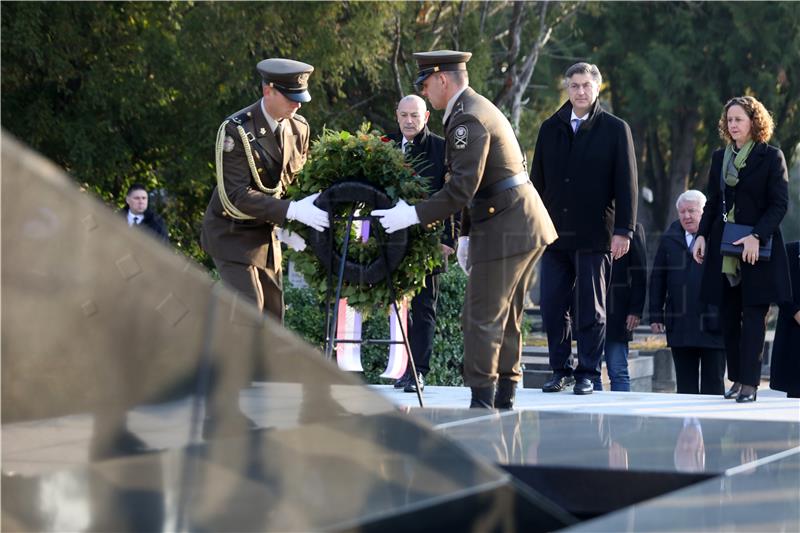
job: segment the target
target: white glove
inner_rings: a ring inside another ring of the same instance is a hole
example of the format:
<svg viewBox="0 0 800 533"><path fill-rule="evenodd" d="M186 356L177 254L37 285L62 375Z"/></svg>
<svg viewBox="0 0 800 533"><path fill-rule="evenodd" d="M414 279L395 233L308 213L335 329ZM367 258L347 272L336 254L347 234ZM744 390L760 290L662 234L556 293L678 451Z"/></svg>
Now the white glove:
<svg viewBox="0 0 800 533"><path fill-rule="evenodd" d="M313 203L320 193L316 193L300 200L290 202L286 217L288 220L295 220L304 224L320 232L329 226L328 214L314 205Z"/></svg>
<svg viewBox="0 0 800 533"><path fill-rule="evenodd" d="M373 210L370 215L379 218L381 225L385 228L386 232L390 234L403 229L420 222L414 206L408 205L402 198L393 208L382 210Z"/></svg>
<svg viewBox="0 0 800 533"><path fill-rule="evenodd" d="M457 260L459 265L467 275L472 268L468 268L469 244L469 236L461 236L458 240L456 255L457 255Z"/></svg>
<svg viewBox="0 0 800 533"><path fill-rule="evenodd" d="M300 252L306 249L306 241L299 235L289 230L280 227L276 229L276 236L280 242L284 243L293 250Z"/></svg>

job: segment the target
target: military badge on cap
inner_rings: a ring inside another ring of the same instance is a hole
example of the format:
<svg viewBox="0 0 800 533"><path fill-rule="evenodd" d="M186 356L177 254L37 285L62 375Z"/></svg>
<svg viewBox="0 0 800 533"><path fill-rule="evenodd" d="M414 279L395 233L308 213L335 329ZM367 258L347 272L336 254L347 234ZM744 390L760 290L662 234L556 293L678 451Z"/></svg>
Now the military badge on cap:
<svg viewBox="0 0 800 533"><path fill-rule="evenodd" d="M228 135L224 138L223 145L223 151L226 152L230 152L234 150L235 143L233 137Z"/></svg>
<svg viewBox="0 0 800 533"><path fill-rule="evenodd" d="M271 58L260 61L257 65L257 69L265 83L279 91L290 100L303 103L311 101L311 97L308 91L308 83L309 77L314 70L313 66L305 63L289 59L277 58Z"/></svg>
<svg viewBox="0 0 800 533"><path fill-rule="evenodd" d="M454 149L463 149L467 147L468 139L468 129L462 125L457 127L454 131Z"/></svg>

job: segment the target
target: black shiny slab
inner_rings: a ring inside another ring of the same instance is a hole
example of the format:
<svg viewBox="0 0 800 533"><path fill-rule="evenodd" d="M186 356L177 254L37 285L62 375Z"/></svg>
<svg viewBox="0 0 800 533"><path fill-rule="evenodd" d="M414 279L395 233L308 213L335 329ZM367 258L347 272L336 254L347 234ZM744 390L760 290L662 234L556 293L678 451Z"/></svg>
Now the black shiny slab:
<svg viewBox="0 0 800 533"><path fill-rule="evenodd" d="M414 409L411 413L431 423L437 430L481 456L498 464L534 466L561 466L613 470L705 473L715 474L795 447L800 446L800 423L743 420L647 417L620 415L538 411L485 412L479 419L470 410L459 420L459 410Z"/></svg>
<svg viewBox="0 0 800 533"><path fill-rule="evenodd" d="M630 532L704 532L735 533L739 532L758 533L780 532L785 533L800 531L800 449L795 449L750 466L737 469L729 473L663 496L563 530L573 533Z"/></svg>

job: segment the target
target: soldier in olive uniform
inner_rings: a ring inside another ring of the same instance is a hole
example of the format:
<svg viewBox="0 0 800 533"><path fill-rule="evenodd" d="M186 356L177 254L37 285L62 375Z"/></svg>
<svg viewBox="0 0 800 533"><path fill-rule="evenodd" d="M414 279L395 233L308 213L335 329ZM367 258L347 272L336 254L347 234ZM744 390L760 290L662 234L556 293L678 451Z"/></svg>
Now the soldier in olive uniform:
<svg viewBox="0 0 800 533"><path fill-rule="evenodd" d="M307 89L308 79L314 68L310 65L289 59L267 59L258 63L257 68L262 78L263 98L226 119L219 129L216 147L217 184L204 217L201 238L202 247L213 259L222 281L257 304L259 309L282 322L284 310L282 290L280 240L295 248L303 248L305 244L300 236L282 230L272 231L286 220L297 220L320 232L328 225L327 213L313 204L317 194L296 202L282 199L284 192L306 161L309 143L309 124L295 111L311 99Z"/></svg>
<svg viewBox="0 0 800 533"><path fill-rule="evenodd" d="M466 66L470 53L443 50L414 54L419 70L416 83L422 95L427 97L435 109L444 109L446 155L449 177L442 189L423 202L411 207L402 199L392 209L372 211L389 233L417 223L427 224L443 219L462 209L462 235L459 239L459 259L469 272L462 321L464 336L464 381L472 390L471 407L509 408L513 406L516 384L521 378L521 326L524 298L534 266L546 246L558 238L553 224L526 172L523 154L509 121L492 103L469 87Z"/></svg>

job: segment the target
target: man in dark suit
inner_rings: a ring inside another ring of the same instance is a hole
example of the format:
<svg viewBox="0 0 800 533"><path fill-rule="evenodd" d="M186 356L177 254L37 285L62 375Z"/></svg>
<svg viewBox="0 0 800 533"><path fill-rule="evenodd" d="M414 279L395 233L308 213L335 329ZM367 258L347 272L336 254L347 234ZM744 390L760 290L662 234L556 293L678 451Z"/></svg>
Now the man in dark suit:
<svg viewBox="0 0 800 533"><path fill-rule="evenodd" d="M415 95L407 95L399 101L396 112L399 132L388 135L406 155L407 159L413 162L415 170L419 175L429 178L430 192L434 193L443 187L445 180L445 142L443 138L431 132L426 124L430 115L423 99ZM439 291L439 275L443 270L437 270L426 276L424 287L411 301L409 335L409 342L418 377L419 386L424 389L424 377L429 373L436 323L436 308ZM454 253L455 241L452 217L446 220L441 239L442 252L446 259ZM404 388L404 392L413 393L417 392L417 386L411 375L410 364L404 376L395 383L395 388Z"/></svg>
<svg viewBox="0 0 800 533"><path fill-rule="evenodd" d="M462 318L464 337L464 382L472 391L471 407L508 409L512 407L517 383L522 377L520 366L522 342L521 327L524 299L533 269L545 247L558 237L538 194L531 184L524 165L524 157L509 121L492 103L469 87L466 63L471 57L470 53L441 50L414 54L419 69L416 84L422 95L428 98L434 108L444 110L446 156L449 178L441 189L428 199L412 207L402 200L392 209L372 211L389 233L417 223L427 224L444 219L464 208L458 255L464 258L469 275Z"/></svg>
<svg viewBox="0 0 800 533"><path fill-rule="evenodd" d="M599 371L606 333L606 295L610 278L611 261L619 259L628 252L636 218L637 184L636 161L630 129L625 122L602 109L597 98L602 79L597 66L579 62L567 69L564 81L570 100L542 124L537 140L532 170L532 180L553 220L559 237L543 254L541 270L541 305L543 322L547 335L552 378L543 386L543 392L559 392L575 381L573 391L577 394L590 394ZM573 330L577 339L578 365L574 372L569 362Z"/></svg>
<svg viewBox="0 0 800 533"><path fill-rule="evenodd" d="M148 207L148 193L146 189L142 184L134 183L128 189L126 196L126 206L121 212L126 218L129 226L134 226L147 228L160 238L165 243L169 243L168 233L166 226L162 218Z"/></svg>
<svg viewBox="0 0 800 533"><path fill-rule="evenodd" d="M687 190L679 196L676 203L679 219L673 222L661 237L651 272L650 283L650 326L654 333L667 333L667 345L671 348L676 374L677 392L688 394L722 394L724 389L725 355L718 307L706 305L700 301L704 265L696 263L692 258L692 250L706 201L705 195L698 190Z"/></svg>
<svg viewBox="0 0 800 533"><path fill-rule="evenodd" d="M257 68L262 78L262 99L227 118L218 130L216 150L217 158L217 183L204 217L201 238L202 247L213 259L223 282L256 304L258 308L279 321L283 321L284 311L279 237L283 237L292 247L303 247L302 239L296 235L272 231L286 220L296 220L318 231L328 226L328 214L314 205L315 194L296 202L282 199L284 192L306 161L310 136L308 122L297 113L302 104L310 101L307 84L313 66L289 59L267 59L258 63Z"/></svg>

